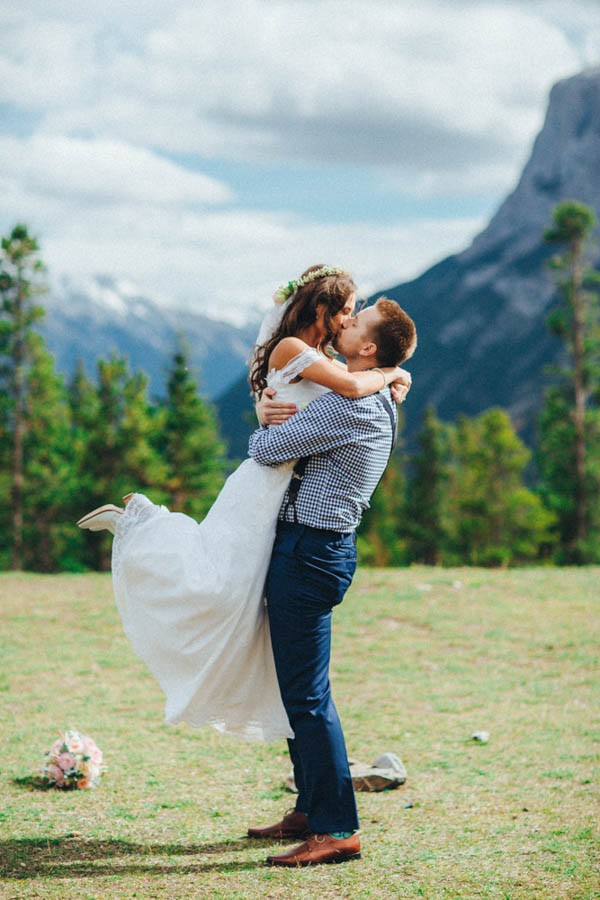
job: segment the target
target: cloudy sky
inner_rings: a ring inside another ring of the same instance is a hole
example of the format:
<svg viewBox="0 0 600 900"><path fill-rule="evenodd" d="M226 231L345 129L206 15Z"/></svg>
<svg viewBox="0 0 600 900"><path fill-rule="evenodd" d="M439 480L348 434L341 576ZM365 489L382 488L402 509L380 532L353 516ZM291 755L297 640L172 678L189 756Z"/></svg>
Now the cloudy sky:
<svg viewBox="0 0 600 900"><path fill-rule="evenodd" d="M268 303L274 288L316 261L350 267L364 294L412 277L448 253L465 248L515 182L543 120L549 88L555 81L600 62L600 3L593 0L262 0L19 0L0 11L0 226L3 232L23 220L38 237L55 286L64 274L79 281L99 272L135 283L152 296L232 320Z"/></svg>

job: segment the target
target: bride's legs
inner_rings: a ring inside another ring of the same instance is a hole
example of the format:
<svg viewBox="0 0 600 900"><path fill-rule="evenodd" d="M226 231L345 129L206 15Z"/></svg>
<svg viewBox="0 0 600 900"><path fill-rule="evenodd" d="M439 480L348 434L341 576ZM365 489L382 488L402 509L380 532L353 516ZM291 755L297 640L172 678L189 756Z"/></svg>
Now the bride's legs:
<svg viewBox="0 0 600 900"><path fill-rule="evenodd" d="M120 517L124 515L126 509L115 506L111 504L107 504L92 511L81 518L77 523L79 527L93 531L109 530L112 534L116 534L116 527ZM127 515L136 518L140 515L147 515L150 510L157 509L150 499L143 494L134 492L126 495L123 499L126 508L131 507ZM165 512L165 507L159 508Z"/></svg>

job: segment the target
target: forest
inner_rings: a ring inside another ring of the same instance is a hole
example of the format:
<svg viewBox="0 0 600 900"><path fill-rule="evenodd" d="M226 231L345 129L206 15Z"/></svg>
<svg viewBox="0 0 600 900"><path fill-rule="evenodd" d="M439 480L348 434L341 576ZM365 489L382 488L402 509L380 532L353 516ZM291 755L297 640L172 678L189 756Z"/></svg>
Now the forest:
<svg viewBox="0 0 600 900"><path fill-rule="evenodd" d="M18 224L1 240L0 260L0 569L48 572L110 569L111 536L83 532L74 525L82 514L106 502L117 502L129 491L144 491L153 501L200 519L205 515L235 462L228 458L214 409L201 395L199 378L191 369L184 335L174 348L162 398L149 397L148 378L142 371L131 371L126 359L114 354L97 362L95 377L89 378L81 361L69 380L60 373L36 326L44 316L43 295L49 290L41 248L25 224ZM497 407L451 422L441 421L432 407L427 408L410 451L401 439L357 535L361 563L378 566L431 565L514 566L528 564L583 564L600 562L600 274L589 265L587 251L596 222L592 209L574 200L558 204L540 240L556 246L551 262L556 282L556 301L546 325L564 343L563 365L545 373L547 387L539 414L535 445L528 448L516 431L507 412Z"/></svg>

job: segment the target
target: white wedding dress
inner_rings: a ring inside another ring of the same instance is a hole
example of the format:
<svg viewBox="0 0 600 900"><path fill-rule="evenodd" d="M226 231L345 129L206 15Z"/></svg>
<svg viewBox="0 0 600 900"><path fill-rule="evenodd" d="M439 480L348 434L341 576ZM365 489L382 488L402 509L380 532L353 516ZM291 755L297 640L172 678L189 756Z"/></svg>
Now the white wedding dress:
<svg viewBox="0 0 600 900"><path fill-rule="evenodd" d="M166 722L185 722L195 726L210 724L219 730L253 740L269 740L293 736L279 693L271 645L263 591L274 539L278 514L294 463L266 468L247 458L228 479L208 514L202 522L157 506L140 493L131 498L117 524L112 561L114 593L125 631L136 653L145 661L166 694ZM302 408L326 389L305 380L289 383L320 356L310 347L280 370L269 373L268 384L277 389L277 399L290 400Z"/></svg>

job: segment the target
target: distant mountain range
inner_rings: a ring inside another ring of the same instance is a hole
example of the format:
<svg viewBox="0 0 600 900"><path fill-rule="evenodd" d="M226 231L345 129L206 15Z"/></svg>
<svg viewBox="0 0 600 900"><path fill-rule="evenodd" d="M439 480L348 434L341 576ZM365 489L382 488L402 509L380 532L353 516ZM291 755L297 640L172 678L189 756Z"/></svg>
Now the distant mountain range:
<svg viewBox="0 0 600 900"><path fill-rule="evenodd" d="M411 418L428 403L434 404L442 418L452 420L461 411L471 416L495 404L508 408L518 428L530 433L547 378L543 373L547 364L558 360L563 345L548 333L545 320L556 299L556 289L546 262L558 249L542 243L542 233L550 226L553 208L562 200L578 200L592 207L600 219L600 67L556 84L552 90L546 118L519 182L488 225L467 250L436 265L415 280L384 291L414 315L419 333L419 348L411 367L415 383L408 414ZM600 253L596 245L592 263L600 264Z"/></svg>
<svg viewBox="0 0 600 900"><path fill-rule="evenodd" d="M600 67L560 82L552 88L545 122L515 190L506 199L488 225L465 252L444 259L417 278L381 292L400 303L416 321L420 346L409 365L414 383L405 407L407 434L414 432L428 403L434 405L440 418L451 421L459 414L475 415L495 404L507 408L520 432L531 440L545 382L544 368L561 357L562 344L548 332L545 320L557 294L546 263L556 249L542 243L542 233L551 224L552 209L564 199L580 200L593 208L600 220ZM241 427L241 410L248 406L241 380L218 398L223 420L233 452L243 456L249 427ZM591 262L600 266L600 253L597 246Z"/></svg>
<svg viewBox="0 0 600 900"><path fill-rule="evenodd" d="M419 335L419 349L410 363L414 384L405 408L408 433L417 429L424 406L432 403L441 417L450 421L462 412L472 416L493 405L507 407L520 431L530 437L543 392L545 366L559 359L563 346L546 331L545 319L555 299L555 289L545 263L554 250L542 243L542 232L549 226L554 205L567 198L591 205L600 219L600 67L559 82L552 89L545 122L517 186L470 248L439 263L417 278L381 292L399 302L415 318ZM233 456L244 457L253 420L245 370L257 328L256 322L241 329L192 312L165 308L140 295L132 286L99 277L84 288L65 284L46 301L48 313L42 329L62 371L72 371L76 357L84 357L90 369L95 359L114 350L127 356L132 366L149 372L154 393L163 392L166 368L180 332L186 336L194 365L199 371L203 391L215 401L224 434ZM600 252L596 249L593 264L600 265Z"/></svg>
<svg viewBox="0 0 600 900"><path fill-rule="evenodd" d="M42 300L47 312L41 326L49 348L56 357L58 370L68 374L72 372L78 359L83 359L89 376L94 373L97 359L115 352L126 357L132 369L142 369L149 375L151 392L156 395L164 394L167 368L178 344L179 337L183 335L189 351L191 363L204 394L211 398L239 380L245 369L258 328L257 322L237 328L231 324L214 320L188 309L172 309L142 295L134 285L106 277L96 277L83 284L64 281L50 294Z"/></svg>

